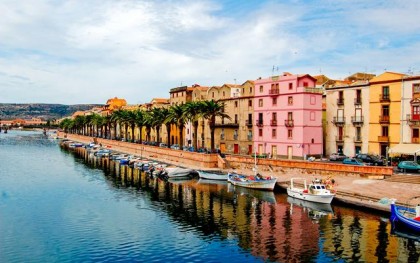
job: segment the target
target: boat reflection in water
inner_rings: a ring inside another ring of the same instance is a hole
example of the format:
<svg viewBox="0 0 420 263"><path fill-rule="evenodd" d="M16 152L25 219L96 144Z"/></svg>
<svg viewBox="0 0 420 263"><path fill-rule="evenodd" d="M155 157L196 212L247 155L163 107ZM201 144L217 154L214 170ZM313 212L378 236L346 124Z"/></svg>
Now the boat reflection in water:
<svg viewBox="0 0 420 263"><path fill-rule="evenodd" d="M306 211L309 217L310 218L316 221L317 221L323 217L328 216L326 217L332 218L333 215L334 217L334 212L330 204L322 203L318 203L302 200L287 196L287 201L290 205L290 210L292 214L293 212L294 207L296 210L296 206L303 209L303 211Z"/></svg>
<svg viewBox="0 0 420 263"><path fill-rule="evenodd" d="M319 204L291 198L286 195L234 186L221 181L198 180L194 179L174 183L151 177L139 169L121 166L117 162L104 158L93 160L78 149L78 153L88 165L103 169L106 175L117 189L124 187L138 190L131 198L136 199L140 195L147 197L151 206L160 209L162 216L167 216L170 222L212 244L232 247L232 251L238 250L248 258L250 262L260 261L279 262L371 262L386 261L417 262L420 257L420 247L411 241L409 246L403 243L407 240L390 235L390 223L381 221L379 216L357 210L338 206L333 208L328 204ZM196 251L195 253L207 254L202 251Z"/></svg>

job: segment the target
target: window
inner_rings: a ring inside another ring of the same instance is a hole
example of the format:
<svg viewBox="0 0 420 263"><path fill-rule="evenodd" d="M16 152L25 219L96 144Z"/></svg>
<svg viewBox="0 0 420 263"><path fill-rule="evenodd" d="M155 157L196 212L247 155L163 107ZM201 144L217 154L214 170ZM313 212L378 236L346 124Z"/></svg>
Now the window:
<svg viewBox="0 0 420 263"><path fill-rule="evenodd" d="M259 129L259 136L262 137L263 135L263 129Z"/></svg>
<svg viewBox="0 0 420 263"><path fill-rule="evenodd" d="M293 120L293 112L288 112L288 120Z"/></svg>
<svg viewBox="0 0 420 263"><path fill-rule="evenodd" d="M288 105L293 105L293 98L294 97L290 96L288 98Z"/></svg>
<svg viewBox="0 0 420 263"><path fill-rule="evenodd" d="M412 132L412 137L415 138L419 138L419 129L413 129Z"/></svg>
<svg viewBox="0 0 420 263"><path fill-rule="evenodd" d="M382 136L386 136L387 138L388 134L388 126L382 126Z"/></svg>
<svg viewBox="0 0 420 263"><path fill-rule="evenodd" d="M212 92L212 98L214 98L214 92Z"/></svg>
<svg viewBox="0 0 420 263"><path fill-rule="evenodd" d="M238 115L236 113L234 119L235 117L235 124L238 124Z"/></svg>
<svg viewBox="0 0 420 263"><path fill-rule="evenodd" d="M252 87L250 87L250 93L252 93Z"/></svg>
<svg viewBox="0 0 420 263"><path fill-rule="evenodd" d="M272 105L275 106L277 105L277 98L273 98L272 101Z"/></svg>
<svg viewBox="0 0 420 263"><path fill-rule="evenodd" d="M238 106L238 101L235 101L235 108L239 107Z"/></svg>
<svg viewBox="0 0 420 263"><path fill-rule="evenodd" d="M262 84L259 88L259 92L262 93L263 92L263 88Z"/></svg>
<svg viewBox="0 0 420 263"><path fill-rule="evenodd" d="M316 97L313 95L311 95L310 98L310 103L311 105L315 105L316 103Z"/></svg>
<svg viewBox="0 0 420 263"><path fill-rule="evenodd" d="M384 97L384 98L389 96L389 86L383 86L382 89L382 93Z"/></svg>
<svg viewBox="0 0 420 263"><path fill-rule="evenodd" d="M276 138L276 129L272 129L272 138Z"/></svg>
<svg viewBox="0 0 420 263"><path fill-rule="evenodd" d="M248 106L251 107L252 107L252 100L248 100Z"/></svg>
<svg viewBox="0 0 420 263"><path fill-rule="evenodd" d="M259 107L263 107L263 99L259 99Z"/></svg>
<svg viewBox="0 0 420 263"><path fill-rule="evenodd" d="M277 91L278 89L279 91L279 83L276 83L275 87Z"/></svg>
<svg viewBox="0 0 420 263"><path fill-rule="evenodd" d="M303 82L303 87L308 87L308 82Z"/></svg>
<svg viewBox="0 0 420 263"><path fill-rule="evenodd" d="M225 91L223 91L222 94L223 97L225 97Z"/></svg>
<svg viewBox="0 0 420 263"><path fill-rule="evenodd" d="M289 83L289 90L292 90L293 88L293 83Z"/></svg>
<svg viewBox="0 0 420 263"><path fill-rule="evenodd" d="M383 105L382 108L382 115L385 116L389 116L389 105Z"/></svg>
<svg viewBox="0 0 420 263"><path fill-rule="evenodd" d="M288 138L291 139L293 138L293 130L289 129L288 132Z"/></svg>
<svg viewBox="0 0 420 263"><path fill-rule="evenodd" d="M310 112L310 119L311 121L315 121L315 117L316 119L315 115L316 117L315 112L311 111L313 112Z"/></svg>
<svg viewBox="0 0 420 263"><path fill-rule="evenodd" d="M277 113L275 112L272 113L272 118L273 120L277 120Z"/></svg>

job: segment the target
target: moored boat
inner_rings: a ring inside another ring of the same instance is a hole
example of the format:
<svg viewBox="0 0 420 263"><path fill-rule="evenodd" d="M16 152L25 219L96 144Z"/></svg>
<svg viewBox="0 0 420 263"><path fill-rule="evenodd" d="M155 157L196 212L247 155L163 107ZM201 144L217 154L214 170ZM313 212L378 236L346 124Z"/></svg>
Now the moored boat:
<svg viewBox="0 0 420 263"><path fill-rule="evenodd" d="M306 179L302 178L292 178L290 184L290 185L287 189L287 193L289 196L303 200L320 203L330 204L333 199L335 195L334 193L327 189L326 185L316 180L307 186ZM303 188L295 186L295 180L303 180Z"/></svg>
<svg viewBox="0 0 420 263"><path fill-rule="evenodd" d="M167 177L170 178L174 179L178 178L180 179L191 178L191 176L195 171L195 170L187 168L175 167L167 167L165 168L164 169L164 173L165 171Z"/></svg>
<svg viewBox="0 0 420 263"><path fill-rule="evenodd" d="M273 190L276 184L277 178L268 177L264 177L258 174L254 176L250 176L234 173L228 173L228 182L232 183L233 185L238 186L255 189L266 190Z"/></svg>
<svg viewBox="0 0 420 263"><path fill-rule="evenodd" d="M415 233L420 236L420 205L417 205L416 209L409 208L401 206L397 206L394 202L391 205L391 221L394 227L405 229Z"/></svg>
<svg viewBox="0 0 420 263"><path fill-rule="evenodd" d="M228 177L228 175L226 172L215 170L197 170L199 177L203 179L214 180L220 180L227 181Z"/></svg>

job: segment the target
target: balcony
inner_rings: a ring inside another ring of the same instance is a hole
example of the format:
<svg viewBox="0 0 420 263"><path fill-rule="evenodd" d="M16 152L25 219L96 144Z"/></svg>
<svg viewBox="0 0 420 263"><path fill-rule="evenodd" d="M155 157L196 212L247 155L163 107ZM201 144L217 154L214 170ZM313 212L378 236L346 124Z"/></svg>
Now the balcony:
<svg viewBox="0 0 420 263"><path fill-rule="evenodd" d="M344 105L344 98L338 98L337 101L337 105L341 106Z"/></svg>
<svg viewBox="0 0 420 263"><path fill-rule="evenodd" d="M362 116L352 116L351 119L352 124L355 126L362 126L364 122L364 117Z"/></svg>
<svg viewBox="0 0 420 263"><path fill-rule="evenodd" d="M277 126L277 120L273 119L275 120L270 120L270 125L273 126Z"/></svg>
<svg viewBox="0 0 420 263"><path fill-rule="evenodd" d="M388 94L379 94L379 101L382 102L390 102L390 95Z"/></svg>
<svg viewBox="0 0 420 263"><path fill-rule="evenodd" d="M338 135L340 136L336 136L336 142L339 143L343 143L344 141L344 136L342 135Z"/></svg>
<svg viewBox="0 0 420 263"><path fill-rule="evenodd" d="M420 114L407 114L407 120L409 125L412 126L420 126Z"/></svg>
<svg viewBox="0 0 420 263"><path fill-rule="evenodd" d="M252 127L252 120L250 119L248 120L246 120L245 125L249 127Z"/></svg>
<svg viewBox="0 0 420 263"><path fill-rule="evenodd" d="M420 138L418 137L413 137L411 140L412 143L420 143Z"/></svg>
<svg viewBox="0 0 420 263"><path fill-rule="evenodd" d="M389 115L383 115L379 116L379 123L384 124L389 123Z"/></svg>
<svg viewBox="0 0 420 263"><path fill-rule="evenodd" d="M284 123L286 127L294 127L294 120L292 119L286 119Z"/></svg>
<svg viewBox="0 0 420 263"><path fill-rule="evenodd" d="M269 95L275 96L279 95L279 89L270 89L269 91Z"/></svg>
<svg viewBox="0 0 420 263"><path fill-rule="evenodd" d="M257 120L256 122L256 126L261 127L263 127L263 120Z"/></svg>
<svg viewBox="0 0 420 263"><path fill-rule="evenodd" d="M389 141L389 137L387 136L378 136L378 142L384 142L388 143Z"/></svg>
<svg viewBox="0 0 420 263"><path fill-rule="evenodd" d="M357 143L362 143L362 137L360 136L354 136L354 142Z"/></svg>
<svg viewBox="0 0 420 263"><path fill-rule="evenodd" d="M333 117L333 122L332 120L333 124L335 124L337 126L344 126L345 124L345 117Z"/></svg>
<svg viewBox="0 0 420 263"><path fill-rule="evenodd" d="M252 141L253 136L252 135L248 135L247 137L248 141Z"/></svg>
<svg viewBox="0 0 420 263"><path fill-rule="evenodd" d="M237 123L226 123L222 122L220 123L215 123L215 127L233 127L231 128L239 127L239 124Z"/></svg>
<svg viewBox="0 0 420 263"><path fill-rule="evenodd" d="M361 105L362 103L362 98L358 97L360 98L355 98L354 101L354 105Z"/></svg>

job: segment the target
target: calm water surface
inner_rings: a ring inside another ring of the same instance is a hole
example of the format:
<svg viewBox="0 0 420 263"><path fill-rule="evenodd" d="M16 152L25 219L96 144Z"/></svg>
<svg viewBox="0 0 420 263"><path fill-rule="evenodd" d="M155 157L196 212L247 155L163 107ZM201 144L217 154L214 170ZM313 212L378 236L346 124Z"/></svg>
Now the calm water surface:
<svg viewBox="0 0 420 263"><path fill-rule="evenodd" d="M392 234L387 217L338 206L322 206L304 203L288 198L285 194L247 190L233 187L227 184L196 180L169 182L151 178L139 171L105 159L98 159L84 152L74 153L61 149L57 141L49 140L38 132L10 131L8 134L0 134L0 262L323 262L420 262L420 242Z"/></svg>

